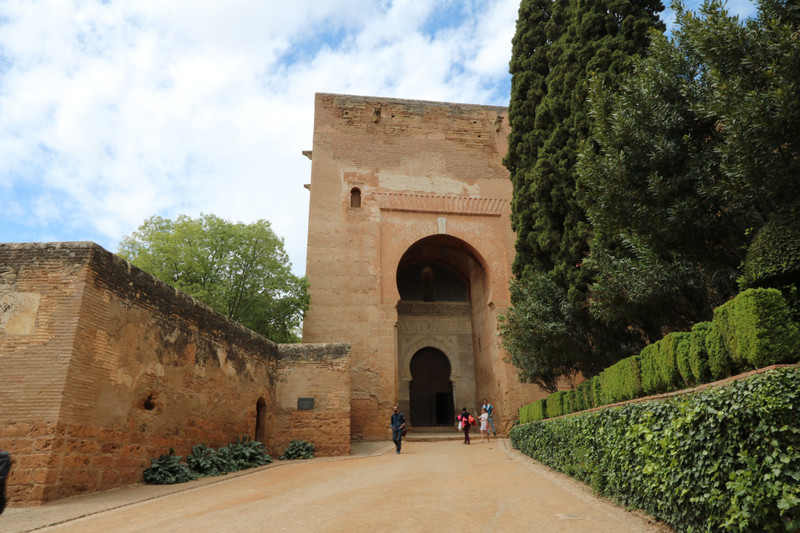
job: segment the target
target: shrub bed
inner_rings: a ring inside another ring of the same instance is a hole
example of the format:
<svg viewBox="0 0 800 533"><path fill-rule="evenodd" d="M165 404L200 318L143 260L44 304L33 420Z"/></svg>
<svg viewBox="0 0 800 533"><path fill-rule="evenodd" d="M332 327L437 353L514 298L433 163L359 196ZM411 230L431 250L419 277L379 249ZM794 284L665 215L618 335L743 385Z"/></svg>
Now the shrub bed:
<svg viewBox="0 0 800 533"><path fill-rule="evenodd" d="M170 449L168 453L151 460L151 465L143 472L144 482L148 484L171 484L185 482L201 477L207 477L220 475L257 466L265 465L272 462L271 458L266 452L261 442L250 440L247 436L242 436L236 441L218 449L211 448L203 444L193 445L192 452L186 459L185 463L181 462L182 457L174 455L174 450Z"/></svg>
<svg viewBox="0 0 800 533"><path fill-rule="evenodd" d="M292 440L279 459L282 460L309 459L314 457L313 453L315 449L313 444L306 441L302 441Z"/></svg>
<svg viewBox="0 0 800 533"><path fill-rule="evenodd" d="M514 447L546 465L591 485L600 493L641 509L682 531L796 531L800 524L800 368L782 368L694 394L661 401L634 404L547 421L535 422L511 428L511 439Z"/></svg>

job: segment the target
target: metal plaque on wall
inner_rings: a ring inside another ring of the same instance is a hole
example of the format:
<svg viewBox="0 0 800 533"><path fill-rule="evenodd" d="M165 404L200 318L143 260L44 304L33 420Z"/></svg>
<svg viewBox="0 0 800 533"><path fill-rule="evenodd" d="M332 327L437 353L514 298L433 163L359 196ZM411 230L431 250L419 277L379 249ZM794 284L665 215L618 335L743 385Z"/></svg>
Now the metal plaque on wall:
<svg viewBox="0 0 800 533"><path fill-rule="evenodd" d="M314 397L308 398L298 398L297 403L297 410L312 410L314 407Z"/></svg>

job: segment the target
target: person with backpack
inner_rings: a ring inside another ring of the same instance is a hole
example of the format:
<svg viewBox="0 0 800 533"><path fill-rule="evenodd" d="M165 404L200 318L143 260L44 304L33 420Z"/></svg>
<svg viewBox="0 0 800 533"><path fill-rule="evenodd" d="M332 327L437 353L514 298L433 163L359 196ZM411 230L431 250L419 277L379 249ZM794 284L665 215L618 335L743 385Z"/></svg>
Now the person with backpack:
<svg viewBox="0 0 800 533"><path fill-rule="evenodd" d="M496 431L495 426L493 420L493 406L488 401L488 399L484 399L482 409L485 409L488 415L488 423L491 427L492 433L496 438ZM488 436L488 428L487 430L487 438Z"/></svg>
<svg viewBox="0 0 800 533"><path fill-rule="evenodd" d="M462 407L462 413L458 417L460 424L461 429L464 431L464 444L470 444L470 438L469 433L471 425L475 422L474 418L468 412L466 407Z"/></svg>

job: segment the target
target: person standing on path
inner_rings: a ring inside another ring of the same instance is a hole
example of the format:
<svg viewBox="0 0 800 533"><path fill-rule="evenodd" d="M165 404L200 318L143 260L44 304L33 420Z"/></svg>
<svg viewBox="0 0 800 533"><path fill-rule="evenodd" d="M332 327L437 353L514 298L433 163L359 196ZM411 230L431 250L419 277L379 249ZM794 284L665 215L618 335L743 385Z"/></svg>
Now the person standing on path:
<svg viewBox="0 0 800 533"><path fill-rule="evenodd" d="M491 427L492 433L496 438L496 431L495 426L493 420L493 406L488 401L488 399L484 399L483 403L482 408L485 409L488 415L488 423ZM488 435L488 428L487 430L487 437Z"/></svg>
<svg viewBox="0 0 800 533"><path fill-rule="evenodd" d="M480 423L481 442L484 442L484 432L485 434L487 443L489 441L488 420L488 414L486 408L482 408L482 411L479 417Z"/></svg>
<svg viewBox="0 0 800 533"><path fill-rule="evenodd" d="M468 412L466 407L462 407L462 413L458 416L458 420L461 422L461 426L464 432L464 444L470 444L470 438L469 433L471 424L471 416Z"/></svg>
<svg viewBox="0 0 800 533"><path fill-rule="evenodd" d="M393 412L391 416L390 423L392 430L392 439L396 447L396 455L401 453L402 434L406 421L404 415L398 410L398 406L394 405Z"/></svg>

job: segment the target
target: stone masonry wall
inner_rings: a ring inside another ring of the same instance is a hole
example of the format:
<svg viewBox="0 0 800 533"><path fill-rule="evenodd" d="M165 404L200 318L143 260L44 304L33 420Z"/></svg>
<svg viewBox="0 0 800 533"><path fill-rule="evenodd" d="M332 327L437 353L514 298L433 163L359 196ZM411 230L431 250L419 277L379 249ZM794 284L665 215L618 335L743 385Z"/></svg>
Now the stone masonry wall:
<svg viewBox="0 0 800 533"><path fill-rule="evenodd" d="M403 255L424 240L434 238L462 251L472 263L460 265L471 282L471 338L471 375L458 378L475 385L461 392L467 400L489 398L498 409L495 422L502 427L510 425L518 407L542 392L533 385L520 384L497 339L497 312L510 306L508 286L514 254L514 235L510 225L512 186L502 160L506 152L509 129L506 108L501 107L328 94L316 94L306 273L310 284L311 306L304 320L304 340L308 342L345 342L351 344L351 439L356 440L387 439L390 434L386 424L393 405L409 393L401 376L399 344L397 273ZM434 335L427 335L430 345L436 345ZM460 354L447 354L451 361ZM359 202L351 201L355 191Z"/></svg>
<svg viewBox="0 0 800 533"><path fill-rule="evenodd" d="M274 436L274 448L282 452L292 440L303 440L314 444L316 456L346 455L350 453L350 373L349 358L350 346L346 344L281 344L279 348L278 364L276 377L277 389L275 424L285 429ZM313 398L314 406L310 409L297 409L300 398L305 399Z"/></svg>
<svg viewBox="0 0 800 533"><path fill-rule="evenodd" d="M10 451L15 461L8 487L12 504L32 504L140 481L150 459L173 449L179 455L186 455L194 444L202 442L217 448L243 435L254 437L258 400L267 408L260 418L265 428L260 437L272 455L282 451L292 409L277 409L275 376L278 362L278 345L237 324L92 243L57 243L53 244L0 244L0 399L0 448ZM329 454L349 452L335 435L324 449ZM347 365L347 350L335 350L332 367ZM345 387L334 394L347 397L350 383L332 381L332 386ZM291 374L292 358L283 357L282 375ZM314 367L322 370L325 358L320 351ZM324 385L313 393L323 397Z"/></svg>

